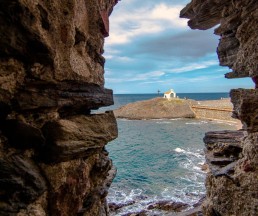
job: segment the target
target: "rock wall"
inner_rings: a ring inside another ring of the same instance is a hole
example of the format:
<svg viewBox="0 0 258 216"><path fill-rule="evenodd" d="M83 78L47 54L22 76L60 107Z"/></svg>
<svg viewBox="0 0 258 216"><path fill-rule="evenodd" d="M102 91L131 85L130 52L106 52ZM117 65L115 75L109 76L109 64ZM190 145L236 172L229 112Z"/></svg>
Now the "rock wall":
<svg viewBox="0 0 258 216"><path fill-rule="evenodd" d="M232 110L228 109L213 108L207 107L197 106L193 106L191 107L196 116L196 118L205 119L216 120L229 121L234 122L232 121L236 120L231 117Z"/></svg>
<svg viewBox="0 0 258 216"><path fill-rule="evenodd" d="M211 171L208 175L206 181L207 197L203 207L203 211L204 215L218 216L223 215L257 215L258 209L258 114L258 39L257 35L258 15L258 4L257 0L232 0L228 1L218 0L192 0L181 12L181 17L190 19L188 23L191 28L204 30L219 24L214 33L220 36L220 42L217 49L219 59L222 66L227 66L232 69L232 72L226 74L226 78L233 78L248 77L252 78L255 84L255 89L237 89L231 90L231 100L234 106L233 116L241 121L243 125L243 130L238 131L211 132L206 134L204 140L206 147L206 159Z"/></svg>
<svg viewBox="0 0 258 216"><path fill-rule="evenodd" d="M118 0L48 0L0 0L0 7L0 172L0 215L39 216L47 215L62 216L85 215L107 215L106 200L107 190L114 175L114 170L110 171L112 164L105 149L106 144L117 137L117 128L116 121L112 112L95 115L90 110L113 104L112 91L104 88L104 66L103 49L104 37L108 35L109 26L108 17Z"/></svg>

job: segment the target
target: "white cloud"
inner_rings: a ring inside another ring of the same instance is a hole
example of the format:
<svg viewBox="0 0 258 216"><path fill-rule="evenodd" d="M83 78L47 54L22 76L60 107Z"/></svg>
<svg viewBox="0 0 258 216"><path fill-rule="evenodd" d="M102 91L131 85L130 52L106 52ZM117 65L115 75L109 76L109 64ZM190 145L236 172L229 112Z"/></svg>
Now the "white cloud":
<svg viewBox="0 0 258 216"><path fill-rule="evenodd" d="M154 8L154 9L151 13L151 18L157 20L165 20L170 22L173 26L182 27L186 27L187 25L187 20L181 19L179 17L180 12L183 7L184 6L176 6L170 7L164 4L161 4Z"/></svg>
<svg viewBox="0 0 258 216"><path fill-rule="evenodd" d="M160 71L152 71L152 72L137 74L135 75L131 74L126 77L120 78L113 78L107 77L105 78L107 82L112 83L129 82L140 81L155 80L159 81L157 79L165 74L164 72Z"/></svg>
<svg viewBox="0 0 258 216"><path fill-rule="evenodd" d="M207 61L199 63L195 63L182 67L175 68L171 69L171 72L169 73L182 73L196 70L200 69L204 69L209 67L212 66L220 64L217 62L219 61L215 61L211 60L212 61Z"/></svg>
<svg viewBox="0 0 258 216"><path fill-rule="evenodd" d="M113 13L110 18L110 36L106 40L106 44L121 44L129 42L133 38L140 35L156 33L161 32L169 28L173 29L179 29L183 28L187 26L187 19L180 19L179 16L180 10L184 7L183 5L171 6L165 5L164 3L156 5L153 9L145 8L138 8L134 10L130 8L121 10L120 11L118 7Z"/></svg>
<svg viewBox="0 0 258 216"><path fill-rule="evenodd" d="M176 84L195 83L200 83L204 81L214 81L215 79L219 79L224 77L221 75L212 75L214 76L208 75L210 76L204 76L188 77L178 77L167 80L166 79L163 83L162 81L162 85L167 85L169 83Z"/></svg>

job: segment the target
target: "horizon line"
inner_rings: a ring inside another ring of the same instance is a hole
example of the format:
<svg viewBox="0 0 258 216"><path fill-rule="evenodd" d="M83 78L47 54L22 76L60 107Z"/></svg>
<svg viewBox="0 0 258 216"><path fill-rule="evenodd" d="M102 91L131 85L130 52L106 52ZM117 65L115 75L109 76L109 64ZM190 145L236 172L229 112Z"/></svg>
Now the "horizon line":
<svg viewBox="0 0 258 216"><path fill-rule="evenodd" d="M177 92L177 94L203 94L218 93L228 93L228 94L231 92ZM114 93L113 91L113 94L157 94L158 96L158 93L156 92L154 93ZM161 92L159 94L163 94L165 93Z"/></svg>

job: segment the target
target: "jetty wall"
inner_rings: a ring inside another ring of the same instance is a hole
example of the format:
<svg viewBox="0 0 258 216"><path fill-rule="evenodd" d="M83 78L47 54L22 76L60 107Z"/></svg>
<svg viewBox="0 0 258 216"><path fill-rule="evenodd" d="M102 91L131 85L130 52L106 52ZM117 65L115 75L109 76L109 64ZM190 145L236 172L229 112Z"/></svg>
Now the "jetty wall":
<svg viewBox="0 0 258 216"><path fill-rule="evenodd" d="M192 109L196 116L196 118L205 119L217 120L230 121L236 121L236 120L232 118L232 112L233 110L229 108L214 108L203 106L191 106Z"/></svg>

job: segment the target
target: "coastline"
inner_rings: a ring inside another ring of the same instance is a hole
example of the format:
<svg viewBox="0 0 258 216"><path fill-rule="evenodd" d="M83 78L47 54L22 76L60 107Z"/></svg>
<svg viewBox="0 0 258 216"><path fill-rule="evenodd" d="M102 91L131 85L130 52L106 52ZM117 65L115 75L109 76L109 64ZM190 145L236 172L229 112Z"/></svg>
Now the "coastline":
<svg viewBox="0 0 258 216"><path fill-rule="evenodd" d="M189 118L208 120L213 121L217 121L226 123L233 124L237 130L242 129L242 125L240 121L231 117L233 109L233 106L229 98L223 98L219 100L210 100L200 101L189 99L184 99L174 98L170 100L162 98L153 98L153 99L129 103L113 111L116 118L121 118L131 120L139 120L162 119Z"/></svg>

